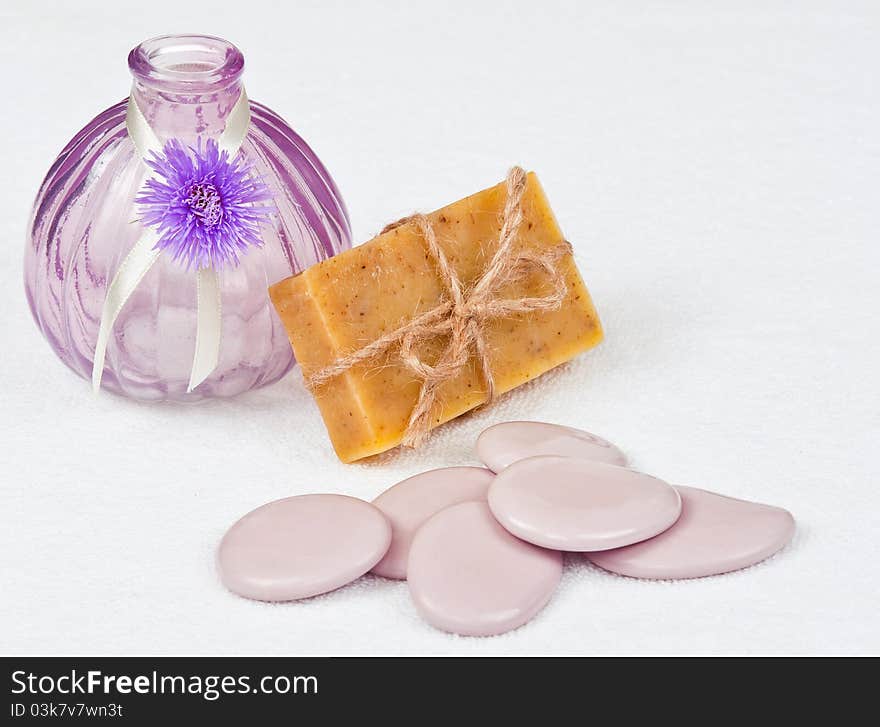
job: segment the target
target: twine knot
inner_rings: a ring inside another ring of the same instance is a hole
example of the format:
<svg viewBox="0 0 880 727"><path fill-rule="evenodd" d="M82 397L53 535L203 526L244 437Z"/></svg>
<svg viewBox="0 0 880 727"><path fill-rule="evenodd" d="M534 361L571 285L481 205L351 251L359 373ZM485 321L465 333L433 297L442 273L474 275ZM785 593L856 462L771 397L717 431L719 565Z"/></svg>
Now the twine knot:
<svg viewBox="0 0 880 727"><path fill-rule="evenodd" d="M440 387L458 375L474 353L479 363L486 390L485 406L495 400L496 390L484 330L487 321L520 313L557 310L568 292L564 277L558 269L559 260L571 251L570 243L564 242L540 254L529 252L513 253L513 246L523 219L521 203L526 184L526 173L519 167L513 167L506 178L507 194L497 248L480 278L466 290L438 243L433 226L424 214L418 213L389 224L381 232L387 232L405 224L412 224L418 229L448 291L436 306L358 350L343 356L306 378L306 384L312 391L358 364L385 353L397 345L401 363L422 382L416 404L410 416L402 443L406 446L419 446L433 426L431 420ZM497 299L501 288L524 277L526 273L537 269L544 270L554 290L546 296L509 299ZM417 350L419 343L442 335L448 336L448 342L435 362L431 365L421 359Z"/></svg>

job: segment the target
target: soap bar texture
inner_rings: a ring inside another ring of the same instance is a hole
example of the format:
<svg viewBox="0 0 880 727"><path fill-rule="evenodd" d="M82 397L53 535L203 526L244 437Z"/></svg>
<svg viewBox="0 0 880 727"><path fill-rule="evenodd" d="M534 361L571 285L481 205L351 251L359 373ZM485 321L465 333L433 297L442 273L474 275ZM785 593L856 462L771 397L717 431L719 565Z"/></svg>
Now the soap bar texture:
<svg viewBox="0 0 880 727"><path fill-rule="evenodd" d="M407 323L446 300L448 291L418 227L409 223L395 227L366 243L316 265L271 287L269 293L284 325L305 378ZM337 455L346 463L388 450L402 441L422 383L402 362L395 348L354 366L313 390ZM558 310L515 313L483 322L487 356L497 393L503 393L534 378L602 341L602 331L597 315L571 254L566 253L556 265L566 284L566 294ZM480 279L497 246L508 190L504 182L427 215L443 252L466 290ZM511 251L541 254L566 243L536 175L528 173L521 203L523 218ZM440 386L430 426L436 426L484 403L488 397L480 363L474 351L468 364ZM499 300L546 296L553 292L545 270L535 269L497 290ZM445 334L417 343L419 359L433 365L449 341Z"/></svg>

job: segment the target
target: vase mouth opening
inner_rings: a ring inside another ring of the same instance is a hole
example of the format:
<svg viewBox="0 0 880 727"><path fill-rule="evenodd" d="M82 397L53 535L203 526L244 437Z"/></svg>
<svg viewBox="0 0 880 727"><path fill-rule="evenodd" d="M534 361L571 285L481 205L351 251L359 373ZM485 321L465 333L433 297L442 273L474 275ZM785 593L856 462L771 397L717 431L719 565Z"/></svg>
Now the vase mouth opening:
<svg viewBox="0 0 880 727"><path fill-rule="evenodd" d="M205 35L185 34L160 36L144 41L130 52L128 59L129 68L136 81L159 90L171 92L198 93L216 91L238 82L244 67L244 56L238 48L224 39Z"/></svg>

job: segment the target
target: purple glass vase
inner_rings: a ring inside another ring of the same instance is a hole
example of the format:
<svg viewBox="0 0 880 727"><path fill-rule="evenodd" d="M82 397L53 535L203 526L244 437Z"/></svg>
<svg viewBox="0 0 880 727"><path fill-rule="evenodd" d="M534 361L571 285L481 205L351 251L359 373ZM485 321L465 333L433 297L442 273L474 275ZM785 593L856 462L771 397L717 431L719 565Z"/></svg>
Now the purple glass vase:
<svg viewBox="0 0 880 727"><path fill-rule="evenodd" d="M102 387L120 394L147 400L193 400L214 396L228 396L274 382L287 372L294 361L288 339L266 295L268 286L351 246L347 211L332 178L307 144L276 113L251 101L251 122L239 152L270 191L275 212L260 229L263 246L250 248L237 264L224 266L219 272L222 307L222 334L218 365L209 377L191 392L187 392L196 334L196 274L166 253L161 255L120 311L108 343ZM25 287L30 307L39 328L61 360L82 377L91 378L96 341L107 289L124 258L143 232L134 200L151 174L134 147L126 129L126 100L99 114L64 147L43 181L33 208L24 262ZM144 42L129 54L129 66L134 78L132 97L161 141L175 138L190 146L219 136L240 93L244 61L241 52L223 39L195 36L164 36Z"/></svg>

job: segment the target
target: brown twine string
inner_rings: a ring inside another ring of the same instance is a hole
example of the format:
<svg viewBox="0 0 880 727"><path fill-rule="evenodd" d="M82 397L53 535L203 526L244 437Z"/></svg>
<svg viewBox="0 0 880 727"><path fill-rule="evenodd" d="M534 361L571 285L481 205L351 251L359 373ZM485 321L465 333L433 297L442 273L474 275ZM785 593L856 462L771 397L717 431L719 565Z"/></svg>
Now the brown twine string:
<svg viewBox="0 0 880 727"><path fill-rule="evenodd" d="M572 249L567 241L541 254L528 252L512 253L512 248L523 219L521 203L526 184L526 173L519 167L513 167L506 178L507 195L497 249L482 275L468 291L464 289L461 281L438 244L434 229L425 215L418 213L390 224L383 229L383 233L405 224L412 224L420 231L449 294L435 307L361 348L340 358L307 378L306 385L314 390L356 365L372 359L398 345L400 361L422 382L417 401L409 419L402 443L406 446L419 446L431 428L431 415L441 386L456 376L468 362L473 350L479 363L486 388L486 405L494 400L496 392L483 328L489 320L521 313L557 310L568 292L564 277L557 267L559 260ZM545 296L498 300L495 296L502 287L521 278L533 269L544 270L553 286L553 292ZM448 333L449 342L433 366L421 360L416 350L419 343Z"/></svg>

